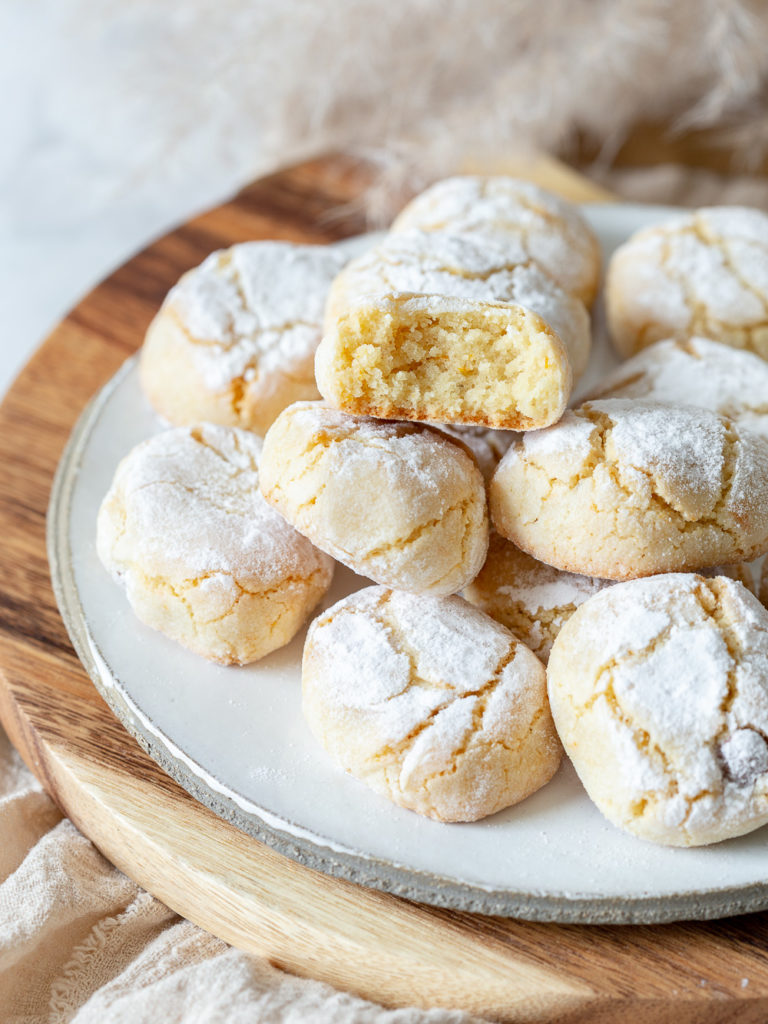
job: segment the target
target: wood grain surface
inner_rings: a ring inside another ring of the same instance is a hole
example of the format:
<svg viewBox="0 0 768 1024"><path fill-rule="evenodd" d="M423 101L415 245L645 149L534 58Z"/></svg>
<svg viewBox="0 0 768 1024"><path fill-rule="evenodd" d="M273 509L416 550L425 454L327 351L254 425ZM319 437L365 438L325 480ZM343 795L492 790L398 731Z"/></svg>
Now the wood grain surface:
<svg viewBox="0 0 768 1024"><path fill-rule="evenodd" d="M149 320L174 280L215 248L258 236L322 242L364 230L360 198L371 171L349 158L331 157L303 164L257 182L227 204L175 230L134 257L89 294L59 325L22 372L0 409L0 718L23 757L63 810L114 864L181 914L228 941L296 974L317 978L385 1004L459 1007L494 1020L536 1022L765 1022L768 1018L768 913L701 924L597 927L536 924L433 909L318 874L285 858L221 820L190 797L149 759L111 714L77 660L58 613L49 581L45 545L45 512L53 474L69 432L88 399L139 346ZM527 174L580 199L596 195L589 186L555 164L527 167Z"/></svg>

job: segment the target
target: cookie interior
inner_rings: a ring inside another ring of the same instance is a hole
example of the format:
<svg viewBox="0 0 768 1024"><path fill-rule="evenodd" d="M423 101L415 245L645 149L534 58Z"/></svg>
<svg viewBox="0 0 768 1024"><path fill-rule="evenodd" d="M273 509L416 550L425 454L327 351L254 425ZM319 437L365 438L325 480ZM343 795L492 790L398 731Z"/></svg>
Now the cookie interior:
<svg viewBox="0 0 768 1024"><path fill-rule="evenodd" d="M572 383L571 367L562 342L534 312L513 304L458 303L451 308L436 308L428 295L423 301L410 299L357 304L337 320L334 334L332 364L328 369L333 382L330 399L345 411L394 418L476 424L513 430L541 427L557 421L564 409Z"/></svg>

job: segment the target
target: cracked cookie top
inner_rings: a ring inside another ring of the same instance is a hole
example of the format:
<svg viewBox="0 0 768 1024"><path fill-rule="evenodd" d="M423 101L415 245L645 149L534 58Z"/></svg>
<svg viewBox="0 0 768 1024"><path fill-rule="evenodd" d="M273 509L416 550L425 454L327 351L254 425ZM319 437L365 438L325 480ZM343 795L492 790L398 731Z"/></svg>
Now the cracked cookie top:
<svg viewBox="0 0 768 1024"><path fill-rule="evenodd" d="M570 572L622 580L664 571L694 570L756 557L768 548L768 441L735 427L730 420L703 409L613 399L583 404L547 430L526 433L511 445L492 478L490 493L492 518L498 531L534 557Z"/></svg>
<svg viewBox="0 0 768 1024"><path fill-rule="evenodd" d="M615 251L609 266L606 284L606 305L610 331L616 348L627 357L658 340L671 337L683 339L699 335L736 347L744 348L768 359L768 213L744 207L714 207L675 217L655 227L641 230Z"/></svg>
<svg viewBox="0 0 768 1024"><path fill-rule="evenodd" d="M612 585L611 581L565 572L535 559L492 530L487 559L479 574L462 592L467 600L507 627L520 639L546 664L554 640L563 624L580 604L605 587Z"/></svg>
<svg viewBox="0 0 768 1024"><path fill-rule="evenodd" d="M265 438L261 470L261 486L264 496L289 522L321 548L359 573L384 584L415 593L450 594L460 590L480 569L487 549L488 527L484 481L474 461L463 446L440 432L420 424L395 422L345 414L320 403L293 404L279 416Z"/></svg>
<svg viewBox="0 0 768 1024"><path fill-rule="evenodd" d="M570 618L555 640L548 667L549 694L558 732L591 798L610 821L638 836L668 845L689 846L714 842L748 832L768 821L768 613L742 585L726 578L705 579L694 575L671 574L616 585L587 600Z"/></svg>
<svg viewBox="0 0 768 1024"><path fill-rule="evenodd" d="M216 660L243 662L264 644L273 649L291 637L280 640L291 622L291 635L330 583L334 563L294 529L262 499L258 485L262 441L250 432L208 424L165 430L134 448L119 464L111 487L100 509L97 530L97 547L102 563L125 587L131 604L143 620ZM275 611L256 606L261 597L275 604Z"/></svg>
<svg viewBox="0 0 768 1024"><path fill-rule="evenodd" d="M560 750L547 704L544 669L532 653L501 626L459 598L421 598L373 586L349 596L324 613L311 626L305 646L303 670L303 705L310 727L331 755L348 771L396 803L442 821L473 821L519 801L549 780L559 764Z"/></svg>
<svg viewBox="0 0 768 1024"><path fill-rule="evenodd" d="M567 292L579 298L588 305L593 301L597 289L601 260L599 243L584 219L573 205L534 184L507 177L459 176L438 182L416 197L402 210L392 226L392 232L411 230L468 232L498 239L500 243L517 247L525 254L525 259L534 261Z"/></svg>
<svg viewBox="0 0 768 1024"><path fill-rule="evenodd" d="M200 265L186 273L168 295L149 330L142 355L142 383L153 405L172 423L207 419L264 431L280 410L295 399L317 397L312 367L315 350L321 338L323 310L331 283L347 259L334 247L295 244L277 241L255 241L214 252Z"/></svg>
<svg viewBox="0 0 768 1024"><path fill-rule="evenodd" d="M749 352L739 350L705 338L694 337L684 341L669 339L657 342L626 361L602 380L589 397L593 399L608 398L637 399L671 405L688 405L699 406L730 418L739 426L768 437L768 362Z"/></svg>

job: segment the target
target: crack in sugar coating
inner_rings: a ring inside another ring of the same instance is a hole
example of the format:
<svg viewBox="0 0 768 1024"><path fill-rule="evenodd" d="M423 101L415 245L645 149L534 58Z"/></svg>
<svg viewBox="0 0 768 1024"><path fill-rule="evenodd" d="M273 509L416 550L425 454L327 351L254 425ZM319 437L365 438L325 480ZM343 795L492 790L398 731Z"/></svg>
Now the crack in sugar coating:
<svg viewBox="0 0 768 1024"><path fill-rule="evenodd" d="M728 420L701 409L668 407L620 400L586 403L549 430L526 435L511 446L492 478L490 492L492 519L498 531L534 557L570 572L613 579L625 579L659 572L703 568L755 557L768 549L768 444L760 437L735 429Z"/></svg>
<svg viewBox="0 0 768 1024"><path fill-rule="evenodd" d="M560 286L589 305L593 301L597 287L600 265L600 251L597 239L573 206L534 185L509 178L458 177L439 182L411 201L397 218L392 228L393 233L410 230L467 232L522 246L528 258L534 259Z"/></svg>
<svg viewBox="0 0 768 1024"><path fill-rule="evenodd" d="M306 642L303 675L304 711L312 730L326 749L344 768L396 803L440 820L474 820L518 801L548 780L559 762L559 749L546 702L542 667L532 654L503 629L458 598L422 599L376 587L356 593L327 611L312 626Z"/></svg>
<svg viewBox="0 0 768 1024"><path fill-rule="evenodd" d="M266 504L258 490L258 465L262 442L253 434L233 428L204 424L165 431L136 447L121 463L98 515L97 546L102 563L125 588L130 605L141 620L202 655L226 664L251 662L289 641L330 584L333 564Z"/></svg>
<svg viewBox="0 0 768 1024"><path fill-rule="evenodd" d="M704 338L695 337L681 341L668 338L644 349L628 360L607 376L590 394L589 399L614 398L636 399L674 405L697 405L732 419L736 425L768 437L768 363L752 353L735 349Z"/></svg>
<svg viewBox="0 0 768 1024"><path fill-rule="evenodd" d="M768 822L768 614L748 591L731 580L674 574L615 586L585 603L563 628L552 650L549 668L550 695L558 731L592 799L613 823L645 838L672 845L698 845L741 834Z"/></svg>
<svg viewBox="0 0 768 1024"><path fill-rule="evenodd" d="M606 296L610 331L618 348L627 356L663 338L701 335L768 358L768 214L744 208L708 208L640 232L616 251L609 267Z"/></svg>
<svg viewBox="0 0 768 1024"><path fill-rule="evenodd" d="M263 433L281 409L297 399L318 397L313 374L314 353L320 338L324 303L332 280L346 259L333 248L276 242L253 242L212 253L201 265L188 272L171 291L148 331L141 359L141 383L153 406L167 419L179 425L200 420L245 426Z"/></svg>
<svg viewBox="0 0 768 1024"><path fill-rule="evenodd" d="M344 414L318 403L299 403L282 413L266 437L261 470L261 486L266 499L300 531L318 546L362 574L383 583L417 593L447 594L457 591L478 571L486 553L488 528L484 483L475 462L462 446L436 430L416 424L386 422Z"/></svg>
<svg viewBox="0 0 768 1024"><path fill-rule="evenodd" d="M463 590L463 597L505 626L522 641L546 664L554 640L562 626L582 602L612 583L605 580L563 572L533 558L496 533L492 532L486 561L478 576Z"/></svg>

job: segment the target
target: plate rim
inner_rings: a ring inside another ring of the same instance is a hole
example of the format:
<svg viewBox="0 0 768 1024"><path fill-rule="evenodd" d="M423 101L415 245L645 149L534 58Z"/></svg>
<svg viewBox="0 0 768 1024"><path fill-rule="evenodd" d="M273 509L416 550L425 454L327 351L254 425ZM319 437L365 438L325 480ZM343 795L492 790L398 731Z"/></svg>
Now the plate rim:
<svg viewBox="0 0 768 1024"><path fill-rule="evenodd" d="M362 853L335 849L318 836L247 800L257 810L249 812L237 801L237 794L199 766L200 771L219 784L219 792L169 750L177 746L161 729L149 730L143 726L141 713L120 690L120 679L114 675L108 684L99 665L99 646L91 635L76 584L69 533L71 503L84 451L100 413L115 389L138 361L138 353L131 355L83 408L65 445L53 479L46 518L46 542L53 590L62 619L76 652L92 683L125 729L166 774L214 814L290 859L327 875L421 903L448 909L534 921L568 924L651 924L690 920L709 920L768 909L768 882L690 890L670 895L609 896L559 894L493 889L412 868ZM587 204L583 211L597 208L669 216L686 211L678 207L609 202ZM275 822L283 821L283 830Z"/></svg>

